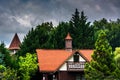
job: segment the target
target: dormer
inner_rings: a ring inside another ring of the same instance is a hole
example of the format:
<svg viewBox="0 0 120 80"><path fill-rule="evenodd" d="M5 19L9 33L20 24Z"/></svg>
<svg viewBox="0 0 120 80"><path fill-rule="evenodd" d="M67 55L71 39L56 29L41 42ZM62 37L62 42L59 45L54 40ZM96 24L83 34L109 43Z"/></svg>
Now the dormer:
<svg viewBox="0 0 120 80"><path fill-rule="evenodd" d="M72 52L72 39L70 35L70 33L68 33L65 39L65 49L68 51Z"/></svg>

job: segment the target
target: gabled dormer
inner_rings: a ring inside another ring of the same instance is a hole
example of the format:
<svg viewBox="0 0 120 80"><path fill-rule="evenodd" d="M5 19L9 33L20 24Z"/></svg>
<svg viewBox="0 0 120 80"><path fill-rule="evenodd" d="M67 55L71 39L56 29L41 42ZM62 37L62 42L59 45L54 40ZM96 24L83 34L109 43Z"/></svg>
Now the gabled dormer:
<svg viewBox="0 0 120 80"><path fill-rule="evenodd" d="M84 71L84 69L85 63L90 61L91 59L91 57L93 50L73 50L72 54L71 55L64 63L65 64L61 64L63 65L58 69L61 71L75 71L73 72L80 71Z"/></svg>

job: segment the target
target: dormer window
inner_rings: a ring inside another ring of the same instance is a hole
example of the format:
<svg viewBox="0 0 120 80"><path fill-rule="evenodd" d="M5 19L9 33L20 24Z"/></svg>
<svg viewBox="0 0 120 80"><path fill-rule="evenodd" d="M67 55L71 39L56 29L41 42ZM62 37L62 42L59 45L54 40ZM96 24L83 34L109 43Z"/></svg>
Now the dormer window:
<svg viewBox="0 0 120 80"><path fill-rule="evenodd" d="M74 62L79 62L79 53L77 51L74 55Z"/></svg>

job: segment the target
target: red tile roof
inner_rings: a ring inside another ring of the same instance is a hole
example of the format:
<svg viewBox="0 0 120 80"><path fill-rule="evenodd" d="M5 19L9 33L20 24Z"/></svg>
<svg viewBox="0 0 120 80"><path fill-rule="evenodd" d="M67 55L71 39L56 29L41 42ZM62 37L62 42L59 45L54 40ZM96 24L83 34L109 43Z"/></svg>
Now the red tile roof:
<svg viewBox="0 0 120 80"><path fill-rule="evenodd" d="M65 50L51 50L37 49L36 52L37 52L39 67L40 71L45 72L53 72L57 70L60 66L61 65L65 62L64 61L70 57L72 53L69 52Z"/></svg>
<svg viewBox="0 0 120 80"><path fill-rule="evenodd" d="M39 70L42 72L54 72L58 70L63 64L64 62L65 64L65 61L69 59L74 53L75 52L71 52L64 50L48 50L42 49L38 49L36 50L38 58ZM90 61L91 59L91 52L92 54L93 50L79 50L80 55L85 59L87 60L85 61Z"/></svg>
<svg viewBox="0 0 120 80"><path fill-rule="evenodd" d="M72 39L70 35L70 33L68 33L65 39Z"/></svg>
<svg viewBox="0 0 120 80"><path fill-rule="evenodd" d="M81 55L82 56L88 61L90 62L92 58L91 55L93 54L93 50L79 50L79 52Z"/></svg>
<svg viewBox="0 0 120 80"><path fill-rule="evenodd" d="M17 34L17 32L14 36L12 41L9 47L10 50L16 49L20 49L19 46L21 43Z"/></svg>

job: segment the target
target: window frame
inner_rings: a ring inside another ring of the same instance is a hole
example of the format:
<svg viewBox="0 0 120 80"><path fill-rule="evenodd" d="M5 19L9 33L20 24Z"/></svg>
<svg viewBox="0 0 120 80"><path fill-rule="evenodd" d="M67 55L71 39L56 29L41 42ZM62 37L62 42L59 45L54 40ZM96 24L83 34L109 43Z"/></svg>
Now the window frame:
<svg viewBox="0 0 120 80"><path fill-rule="evenodd" d="M76 52L73 56L74 62L79 62L79 57L80 59L79 55L79 52Z"/></svg>

